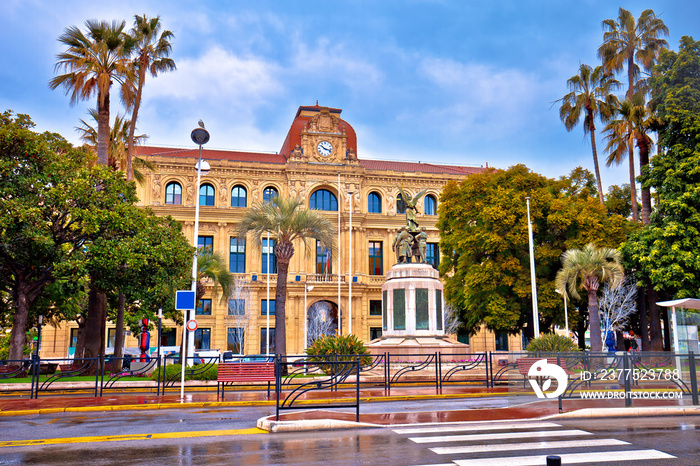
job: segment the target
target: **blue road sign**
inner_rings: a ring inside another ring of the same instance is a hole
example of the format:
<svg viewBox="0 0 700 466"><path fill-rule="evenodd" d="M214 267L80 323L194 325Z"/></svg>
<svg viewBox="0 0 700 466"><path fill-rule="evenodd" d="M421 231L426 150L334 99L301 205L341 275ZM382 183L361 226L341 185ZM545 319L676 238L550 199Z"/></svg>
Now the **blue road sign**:
<svg viewBox="0 0 700 466"><path fill-rule="evenodd" d="M187 290L177 290L176 293L175 310L194 310L196 306L195 305L196 296L195 291Z"/></svg>

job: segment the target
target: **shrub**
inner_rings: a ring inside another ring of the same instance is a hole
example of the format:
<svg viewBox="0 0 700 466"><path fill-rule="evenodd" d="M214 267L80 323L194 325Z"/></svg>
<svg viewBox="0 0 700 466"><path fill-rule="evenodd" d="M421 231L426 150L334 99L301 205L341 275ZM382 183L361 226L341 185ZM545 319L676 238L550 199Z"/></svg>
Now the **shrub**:
<svg viewBox="0 0 700 466"><path fill-rule="evenodd" d="M542 352L574 352L580 350L577 344L567 337L552 333L544 334L530 341L526 349L531 352L539 351Z"/></svg>
<svg viewBox="0 0 700 466"><path fill-rule="evenodd" d="M321 356L340 355L336 360L343 361L353 361L357 355L361 355L360 364L367 365L371 363L371 359L368 348L356 336L352 335L323 335L315 340L312 344L306 351L307 355L312 356ZM320 362L327 361L328 357L312 357L308 359L313 362ZM327 375L331 370L331 365L322 365L321 368Z"/></svg>

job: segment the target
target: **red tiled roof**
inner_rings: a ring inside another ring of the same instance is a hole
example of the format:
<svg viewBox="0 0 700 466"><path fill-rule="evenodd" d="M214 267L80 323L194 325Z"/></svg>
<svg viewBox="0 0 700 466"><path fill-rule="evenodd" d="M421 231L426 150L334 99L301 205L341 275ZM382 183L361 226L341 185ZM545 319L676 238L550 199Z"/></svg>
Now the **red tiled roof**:
<svg viewBox="0 0 700 466"><path fill-rule="evenodd" d="M480 173L486 169L482 167L471 167L448 165L443 165L426 163L373 160L359 159L358 161L366 170L392 170L402 172L411 172L451 174L460 174L464 175Z"/></svg>
<svg viewBox="0 0 700 466"><path fill-rule="evenodd" d="M301 143L301 132L304 126L311 117L310 115L301 115L302 111L314 110L320 112L322 107L317 105L313 106L300 106L280 151L280 154L288 157L295 146ZM357 138L354 128L344 120L340 119L338 131L345 130L347 137L347 148L353 150L357 156ZM341 109L329 108L330 113L340 116Z"/></svg>
<svg viewBox="0 0 700 466"><path fill-rule="evenodd" d="M274 153L252 152L246 152L222 150L213 150L202 148L202 158L210 160L227 160L237 162L254 162L284 164L286 163L286 158L279 154ZM198 158L199 155L198 148L191 148L187 149L181 148L172 148L148 146L138 146L135 148L136 156L159 156L185 158Z"/></svg>

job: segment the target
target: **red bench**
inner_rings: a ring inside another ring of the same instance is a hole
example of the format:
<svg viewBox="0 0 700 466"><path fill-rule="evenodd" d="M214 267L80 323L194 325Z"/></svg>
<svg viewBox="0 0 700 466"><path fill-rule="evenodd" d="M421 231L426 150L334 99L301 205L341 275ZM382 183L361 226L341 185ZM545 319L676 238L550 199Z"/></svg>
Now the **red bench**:
<svg viewBox="0 0 700 466"><path fill-rule="evenodd" d="M223 400L225 386L227 383L240 382L268 382L268 398L270 394L271 381L275 381L275 362L244 362L242 363L220 363L218 366L218 372L217 381L221 386L221 395Z"/></svg>
<svg viewBox="0 0 700 466"><path fill-rule="evenodd" d="M546 358L520 358L516 360L516 363L519 373L525 377L524 386L528 378L528 374L531 367L533 365L537 362ZM565 361L562 358L558 363L556 357L550 357L546 359L548 364L559 365L565 372L569 376L575 374L567 369Z"/></svg>

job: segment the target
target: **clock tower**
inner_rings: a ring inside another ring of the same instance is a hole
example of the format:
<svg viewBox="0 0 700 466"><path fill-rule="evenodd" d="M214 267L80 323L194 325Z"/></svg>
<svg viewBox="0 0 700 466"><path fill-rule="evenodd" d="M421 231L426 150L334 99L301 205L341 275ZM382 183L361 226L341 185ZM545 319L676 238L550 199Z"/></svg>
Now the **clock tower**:
<svg viewBox="0 0 700 466"><path fill-rule="evenodd" d="M284 143L281 152L290 162L303 162L329 164L352 164L357 163L356 143L356 135L353 127L339 117L342 110L317 106L300 107Z"/></svg>

